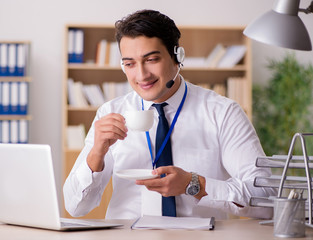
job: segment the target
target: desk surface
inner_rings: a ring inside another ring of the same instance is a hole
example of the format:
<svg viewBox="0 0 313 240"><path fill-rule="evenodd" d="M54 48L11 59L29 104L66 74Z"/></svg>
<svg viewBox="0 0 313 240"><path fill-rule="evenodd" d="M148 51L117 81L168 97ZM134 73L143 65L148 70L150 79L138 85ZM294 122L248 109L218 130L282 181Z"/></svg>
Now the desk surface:
<svg viewBox="0 0 313 240"><path fill-rule="evenodd" d="M189 239L205 240L212 239L227 240L231 239L233 240L282 239L273 237L273 226L260 225L258 220L243 219L241 220L236 220L216 221L215 230L211 231L205 230L131 230L130 225L134 222L130 220L106 220L109 222L116 222L124 224L124 226L119 228L102 230L74 231L76 232L63 232L23 227L0 224L0 239L13 240L21 239L42 240L57 240L61 239L90 240L104 239L125 240L180 240ZM313 228L306 228L306 237L300 239L313 239Z"/></svg>

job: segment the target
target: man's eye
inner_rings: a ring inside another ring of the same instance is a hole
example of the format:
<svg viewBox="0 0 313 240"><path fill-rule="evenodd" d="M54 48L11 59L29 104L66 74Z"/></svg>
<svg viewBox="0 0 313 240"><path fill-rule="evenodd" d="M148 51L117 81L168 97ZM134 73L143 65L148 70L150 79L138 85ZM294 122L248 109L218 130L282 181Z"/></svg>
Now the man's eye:
<svg viewBox="0 0 313 240"><path fill-rule="evenodd" d="M155 62L159 59L157 58L149 58L148 57L147 62Z"/></svg>
<svg viewBox="0 0 313 240"><path fill-rule="evenodd" d="M126 67L130 67L133 66L133 63L124 63L125 68Z"/></svg>

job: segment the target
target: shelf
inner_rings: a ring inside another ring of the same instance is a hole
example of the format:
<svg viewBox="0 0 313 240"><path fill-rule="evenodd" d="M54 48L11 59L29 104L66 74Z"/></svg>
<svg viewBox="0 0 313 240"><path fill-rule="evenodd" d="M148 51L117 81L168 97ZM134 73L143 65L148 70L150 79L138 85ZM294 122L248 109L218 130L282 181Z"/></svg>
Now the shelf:
<svg viewBox="0 0 313 240"><path fill-rule="evenodd" d="M7 76L0 76L0 82L31 82L31 77L23 77L11 76L13 77Z"/></svg>
<svg viewBox="0 0 313 240"><path fill-rule="evenodd" d="M0 115L0 120L30 120L33 118L29 115Z"/></svg>
<svg viewBox="0 0 313 240"><path fill-rule="evenodd" d="M73 149L65 148L64 151L69 154L79 154L80 153L82 149Z"/></svg>
<svg viewBox="0 0 313 240"><path fill-rule="evenodd" d="M72 63L68 64L68 69L75 69L80 70L78 69L85 70L106 70L114 71L118 70L121 71L121 68L119 66L113 67L109 65L100 66L96 64L92 63Z"/></svg>
<svg viewBox="0 0 313 240"><path fill-rule="evenodd" d="M77 107L67 106L68 111L70 111L75 112L73 111L82 112L90 112L95 113L97 111L98 107L94 107L90 106L86 107Z"/></svg>

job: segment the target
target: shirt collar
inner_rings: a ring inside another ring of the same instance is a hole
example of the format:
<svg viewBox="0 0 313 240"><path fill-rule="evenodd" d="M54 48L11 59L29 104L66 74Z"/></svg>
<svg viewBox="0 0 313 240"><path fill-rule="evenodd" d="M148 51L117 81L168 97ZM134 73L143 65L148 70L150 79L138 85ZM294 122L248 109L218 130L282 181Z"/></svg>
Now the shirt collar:
<svg viewBox="0 0 313 240"><path fill-rule="evenodd" d="M168 103L169 107L170 106L175 109L178 109L179 106L184 94L185 88L185 82L184 78L180 75L179 75L181 79L180 87L178 89L170 98L165 101ZM153 101L149 101L143 100L145 110L150 109L150 108L154 102Z"/></svg>

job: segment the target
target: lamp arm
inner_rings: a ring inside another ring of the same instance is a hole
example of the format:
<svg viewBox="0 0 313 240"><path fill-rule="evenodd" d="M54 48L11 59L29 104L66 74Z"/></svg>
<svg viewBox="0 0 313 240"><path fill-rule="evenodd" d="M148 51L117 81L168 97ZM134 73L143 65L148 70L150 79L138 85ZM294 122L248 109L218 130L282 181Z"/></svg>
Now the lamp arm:
<svg viewBox="0 0 313 240"><path fill-rule="evenodd" d="M312 13L313 13L313 0L310 5L305 9L299 8L299 12L303 12L307 14Z"/></svg>

